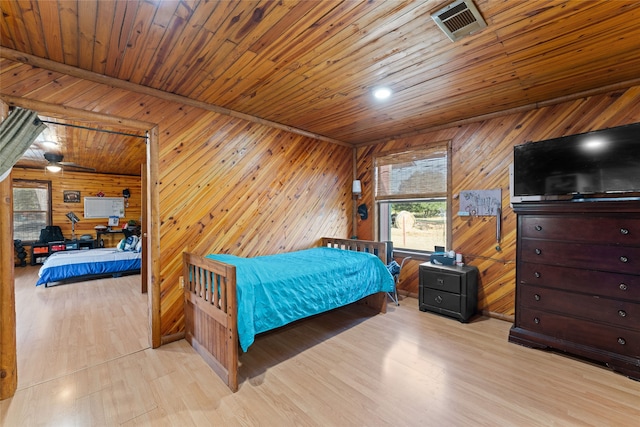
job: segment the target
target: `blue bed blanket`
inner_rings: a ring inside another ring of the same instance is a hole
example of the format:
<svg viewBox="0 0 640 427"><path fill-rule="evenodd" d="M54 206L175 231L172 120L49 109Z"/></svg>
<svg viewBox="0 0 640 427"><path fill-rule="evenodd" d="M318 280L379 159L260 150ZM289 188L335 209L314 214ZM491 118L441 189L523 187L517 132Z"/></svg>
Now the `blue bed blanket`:
<svg viewBox="0 0 640 427"><path fill-rule="evenodd" d="M294 252L251 258L244 258L231 255L217 254L208 255L209 258L236 266L237 297L238 311L238 334L241 347L245 352L254 341L255 335L287 324L294 321L352 303L369 295L379 292L389 292L393 290L394 282L388 270L381 260L372 254L325 247L319 247Z"/></svg>
<svg viewBox="0 0 640 427"><path fill-rule="evenodd" d="M101 248L97 249L70 251L65 251L57 252L48 257L45 261L39 272L39 278L35 286L88 275L96 275L120 273L126 271L139 270L141 267L141 253L128 251L119 251L115 248Z"/></svg>

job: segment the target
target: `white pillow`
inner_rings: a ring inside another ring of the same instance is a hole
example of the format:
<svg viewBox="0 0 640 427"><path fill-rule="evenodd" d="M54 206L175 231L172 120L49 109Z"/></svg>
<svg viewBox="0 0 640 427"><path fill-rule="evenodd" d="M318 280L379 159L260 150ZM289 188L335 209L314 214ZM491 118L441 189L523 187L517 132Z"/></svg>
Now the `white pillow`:
<svg viewBox="0 0 640 427"><path fill-rule="evenodd" d="M126 238L122 240L121 240L117 247L118 251L130 251L139 252L137 249L138 244L140 243L140 239L136 236L130 236Z"/></svg>

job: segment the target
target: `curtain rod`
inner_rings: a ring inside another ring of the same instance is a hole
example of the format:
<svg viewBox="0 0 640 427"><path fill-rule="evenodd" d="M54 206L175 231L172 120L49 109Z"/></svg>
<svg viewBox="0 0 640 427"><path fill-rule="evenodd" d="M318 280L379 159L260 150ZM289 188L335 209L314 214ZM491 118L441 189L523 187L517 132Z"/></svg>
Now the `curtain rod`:
<svg viewBox="0 0 640 427"><path fill-rule="evenodd" d="M145 139L147 138L146 135L141 135L126 133L125 132L113 131L104 129L100 129L94 128L78 125L63 123L56 122L44 120L40 120L42 123L70 127L101 132L113 134L133 137Z"/></svg>

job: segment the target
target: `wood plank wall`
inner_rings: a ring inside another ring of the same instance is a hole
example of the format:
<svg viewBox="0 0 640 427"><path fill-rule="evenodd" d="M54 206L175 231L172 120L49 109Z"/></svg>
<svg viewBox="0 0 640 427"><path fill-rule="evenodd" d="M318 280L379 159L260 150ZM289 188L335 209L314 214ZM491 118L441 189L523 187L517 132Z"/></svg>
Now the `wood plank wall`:
<svg viewBox="0 0 640 427"><path fill-rule="evenodd" d="M183 303L179 280L181 272L181 253L185 250L198 253L225 252L243 256L252 256L293 250L315 245L322 236L349 237L351 214L351 189L353 153L351 148L319 140L194 107L96 83L0 58L1 93L127 118L159 124L159 145L160 264L161 334L166 338L183 330Z"/></svg>
<svg viewBox="0 0 640 427"><path fill-rule="evenodd" d="M131 219L141 223L141 178L132 176L63 171L59 173L46 172L42 169L15 168L12 172L12 179L38 180L51 182L52 202L52 224L60 227L66 239L70 239L72 235L71 223L65 215L72 210L80 219L75 228L76 237L86 234L91 234L95 239L96 235L94 227L98 225L107 225L107 219L84 219L84 203L64 203L63 198L63 192L67 190L80 191L82 201L86 197L95 197L98 192L103 192L106 197L122 197L122 189L129 188L131 195L129 199L129 206L125 208L125 218L120 219L120 225ZM105 237L105 246L115 246L124 235L117 233L115 241Z"/></svg>
<svg viewBox="0 0 640 427"><path fill-rule="evenodd" d="M176 289L181 263L181 252L187 251L203 254L215 252L252 256L295 250L312 246L324 235L347 237L350 216L349 187L352 172L351 149L220 115L215 122L205 120L187 129L189 145L178 141L167 150L161 150L161 161L182 166L162 169L161 201L161 230L163 293L163 324L166 317L180 320L182 313L182 294L168 291Z"/></svg>
<svg viewBox="0 0 640 427"><path fill-rule="evenodd" d="M633 123L640 122L640 85L628 89L563 103L526 112L507 115L489 120L427 133L421 135L358 148L357 153L357 165L358 177L363 183L363 201L373 213L373 191L372 161L374 154L381 152L400 151L441 141L452 141L452 201L453 221L452 249L463 254L465 263L477 266L480 272L479 307L486 313L498 317L509 319L514 316L516 217L509 205L509 185L508 168L512 160L512 146L531 141L536 141ZM459 217L457 213L459 209L458 195L461 190L502 188L502 239L496 251L496 218L484 217ZM405 266L399 287L402 292L418 295L418 267L421 261L410 260ZM363 239L371 239L374 235L374 216L364 221L358 219L358 236Z"/></svg>

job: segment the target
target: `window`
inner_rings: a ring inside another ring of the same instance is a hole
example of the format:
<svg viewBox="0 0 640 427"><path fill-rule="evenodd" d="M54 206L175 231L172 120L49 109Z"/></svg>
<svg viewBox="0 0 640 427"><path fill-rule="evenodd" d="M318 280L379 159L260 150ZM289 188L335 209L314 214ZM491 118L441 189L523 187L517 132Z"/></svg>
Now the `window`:
<svg viewBox="0 0 640 427"><path fill-rule="evenodd" d="M13 180L13 223L14 239L18 239L24 242L33 242L39 240L40 232L45 226L51 225L51 185L49 181L41 181Z"/></svg>
<svg viewBox="0 0 640 427"><path fill-rule="evenodd" d="M374 159L376 190L375 196L378 214L379 240L391 240L395 249L431 252L437 246L450 248L450 204L448 194L450 175L448 160L449 143L442 143L426 148L378 156Z"/></svg>

